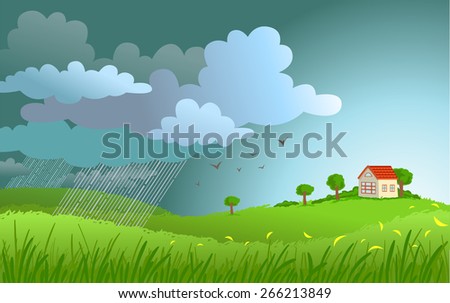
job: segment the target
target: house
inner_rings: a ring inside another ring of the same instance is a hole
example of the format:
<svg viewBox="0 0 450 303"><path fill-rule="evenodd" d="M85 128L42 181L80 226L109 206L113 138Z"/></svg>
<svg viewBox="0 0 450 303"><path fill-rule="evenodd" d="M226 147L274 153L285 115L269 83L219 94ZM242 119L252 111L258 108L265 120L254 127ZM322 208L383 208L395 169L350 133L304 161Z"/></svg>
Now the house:
<svg viewBox="0 0 450 303"><path fill-rule="evenodd" d="M369 166L371 165L365 167L365 168L358 177L359 181L359 197L382 198L394 198L398 197L397 184L397 177L392 167L390 166Z"/></svg>

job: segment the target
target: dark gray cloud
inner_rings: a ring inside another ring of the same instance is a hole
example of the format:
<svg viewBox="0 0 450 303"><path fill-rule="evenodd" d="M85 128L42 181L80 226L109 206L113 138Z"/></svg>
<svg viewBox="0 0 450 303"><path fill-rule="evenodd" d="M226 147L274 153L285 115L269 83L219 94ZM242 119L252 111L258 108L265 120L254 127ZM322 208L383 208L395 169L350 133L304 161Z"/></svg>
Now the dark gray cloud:
<svg viewBox="0 0 450 303"><path fill-rule="evenodd" d="M28 175L31 171L27 168L21 163L16 163L15 159L11 158L10 158L5 161L0 161L0 177L14 177L24 175Z"/></svg>
<svg viewBox="0 0 450 303"><path fill-rule="evenodd" d="M11 158L10 158L5 161L0 161L0 187L4 187L10 179L19 176L28 175L31 171L27 168L21 163L16 163L15 159Z"/></svg>
<svg viewBox="0 0 450 303"><path fill-rule="evenodd" d="M194 47L190 48L184 52L177 46L173 44L169 44L162 47L156 52L152 58L148 56L142 55L140 53L139 47L131 43L123 43L118 46L115 51L112 59L99 59L94 62L94 66L97 68L110 64L115 66L121 71L131 72L137 81L148 81L150 74L155 71L161 69L170 69L177 77L178 81L182 84L193 83L197 83L198 79L198 74L205 65L204 50L199 47Z"/></svg>
<svg viewBox="0 0 450 303"><path fill-rule="evenodd" d="M7 44L8 48L0 50L0 75L4 77L29 67L40 67L45 64L51 64L61 69L67 66L69 62L78 61L85 63L92 63L95 57L95 52L93 47L87 43L88 30L85 24L79 21L67 21L63 13L53 13L48 18L36 11L29 11L22 14L18 19L18 27L12 30L8 35Z"/></svg>

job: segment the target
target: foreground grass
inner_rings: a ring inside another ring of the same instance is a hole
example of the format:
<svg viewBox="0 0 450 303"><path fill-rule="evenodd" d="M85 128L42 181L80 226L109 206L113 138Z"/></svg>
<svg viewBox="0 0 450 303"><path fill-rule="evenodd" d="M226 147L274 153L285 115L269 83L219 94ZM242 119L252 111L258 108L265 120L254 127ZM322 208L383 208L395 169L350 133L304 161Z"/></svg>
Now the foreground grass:
<svg viewBox="0 0 450 303"><path fill-rule="evenodd" d="M0 282L449 282L449 264L448 227L438 228L419 214L396 220L392 224L401 229L401 235L391 233L392 225L388 222L382 230L375 225L347 235L338 242L333 238L312 239L285 244L277 239L277 234L260 229L264 240L260 242L234 242L220 243L213 239L179 235L166 232L155 232L145 229L115 226L111 223L85 220L76 217L62 216L53 217L43 213L9 213L0 215L0 239L1 243ZM425 230L419 227L409 228L418 222L430 231L425 236ZM438 210L427 215L443 217L444 211Z"/></svg>

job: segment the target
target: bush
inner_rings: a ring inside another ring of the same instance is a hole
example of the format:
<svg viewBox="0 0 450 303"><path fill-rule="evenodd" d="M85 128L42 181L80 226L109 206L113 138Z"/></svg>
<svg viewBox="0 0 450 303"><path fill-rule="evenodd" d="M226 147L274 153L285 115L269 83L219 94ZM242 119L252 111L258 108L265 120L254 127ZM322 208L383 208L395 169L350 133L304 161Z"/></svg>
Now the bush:
<svg viewBox="0 0 450 303"><path fill-rule="evenodd" d="M284 201L273 206L276 207L287 207L297 205L299 204L299 202L291 201L284 200Z"/></svg>

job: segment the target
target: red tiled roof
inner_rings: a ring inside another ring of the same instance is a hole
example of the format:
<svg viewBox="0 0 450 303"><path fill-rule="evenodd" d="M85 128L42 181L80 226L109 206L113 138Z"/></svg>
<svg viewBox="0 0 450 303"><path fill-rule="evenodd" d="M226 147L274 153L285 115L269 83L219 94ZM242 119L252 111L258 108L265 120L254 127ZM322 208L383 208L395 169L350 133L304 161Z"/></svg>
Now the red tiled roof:
<svg viewBox="0 0 450 303"><path fill-rule="evenodd" d="M358 179L359 179L367 168L371 169L370 170L377 179L385 180L388 179L397 179L397 177L392 167L390 166L373 166L367 165L358 177Z"/></svg>

